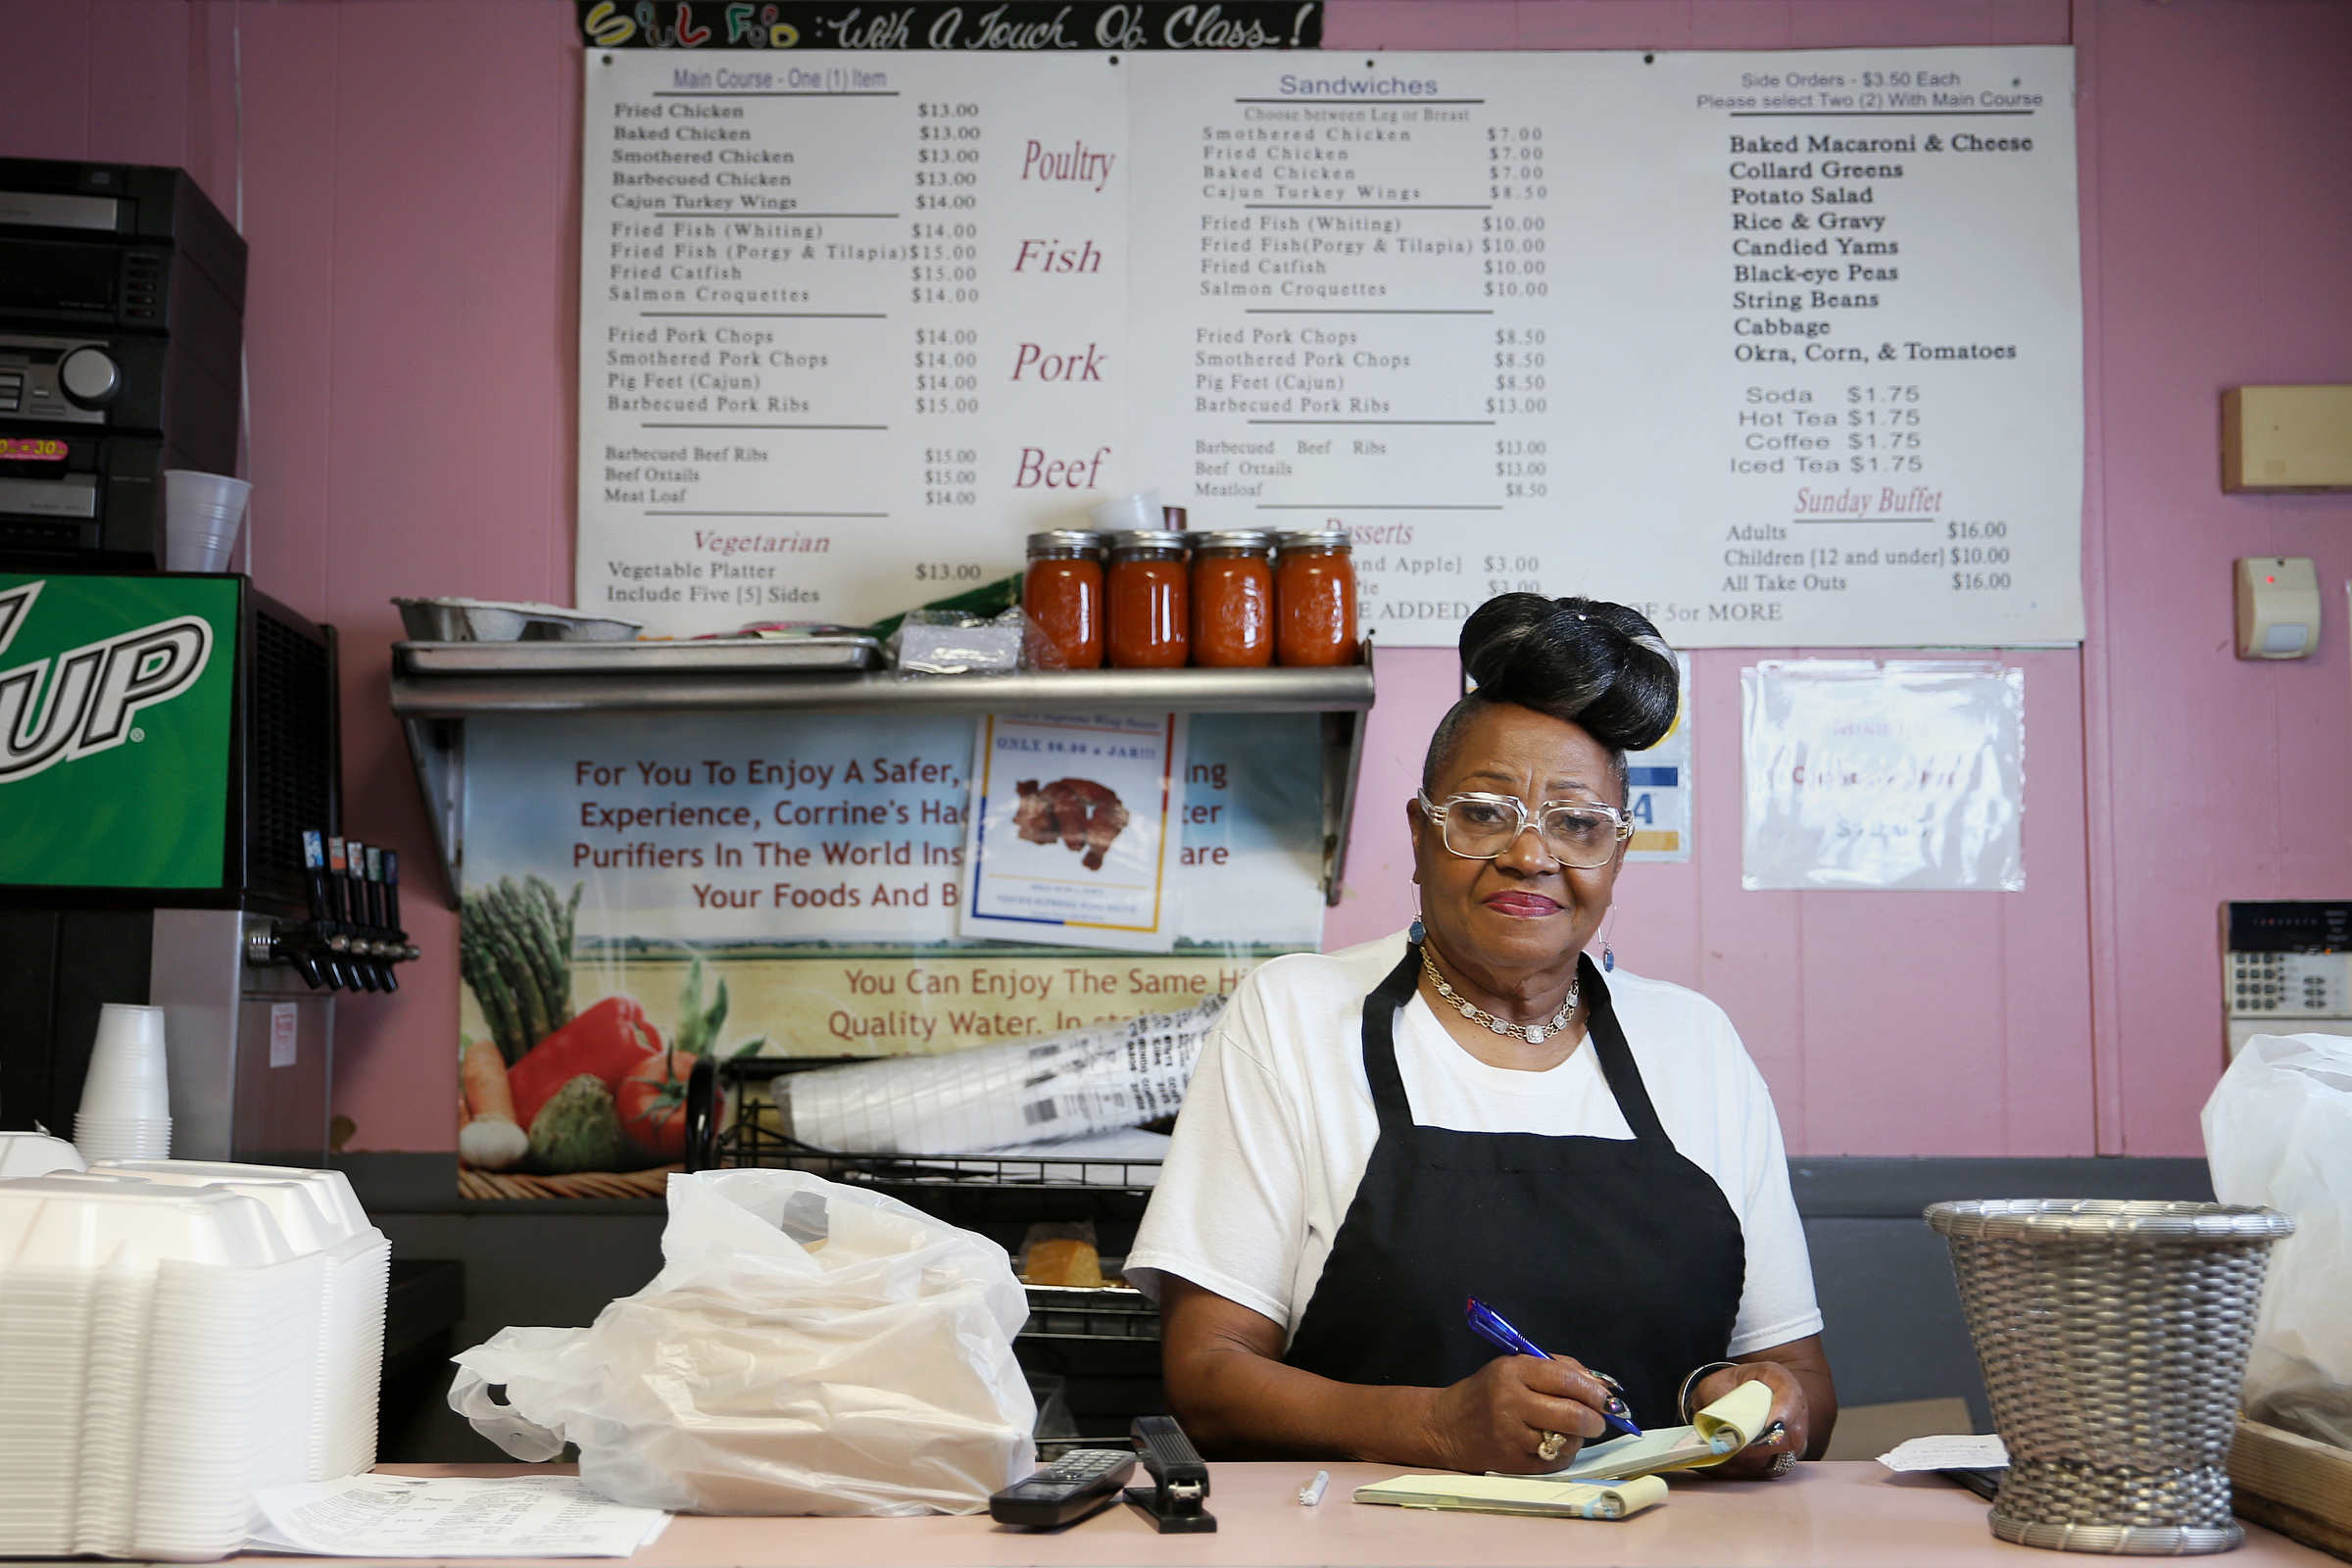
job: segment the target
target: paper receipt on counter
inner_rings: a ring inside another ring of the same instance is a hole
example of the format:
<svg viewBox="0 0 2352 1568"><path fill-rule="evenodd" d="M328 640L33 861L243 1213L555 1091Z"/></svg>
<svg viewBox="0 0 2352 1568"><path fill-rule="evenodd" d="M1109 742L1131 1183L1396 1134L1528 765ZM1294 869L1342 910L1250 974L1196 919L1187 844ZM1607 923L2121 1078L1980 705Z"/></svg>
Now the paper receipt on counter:
<svg viewBox="0 0 2352 1568"><path fill-rule="evenodd" d="M440 1478L367 1474L265 1490L256 1496L267 1522L247 1541L248 1548L323 1555L382 1557L626 1557L659 1535L671 1516L662 1510L619 1505L598 1495L575 1476L537 1474L501 1478Z"/></svg>
<svg viewBox="0 0 2352 1568"><path fill-rule="evenodd" d="M1904 1442L1878 1458L1878 1462L1894 1472L1936 1471L1953 1469L2003 1468L2010 1462L2002 1440L1996 1435L1947 1435L1916 1438Z"/></svg>

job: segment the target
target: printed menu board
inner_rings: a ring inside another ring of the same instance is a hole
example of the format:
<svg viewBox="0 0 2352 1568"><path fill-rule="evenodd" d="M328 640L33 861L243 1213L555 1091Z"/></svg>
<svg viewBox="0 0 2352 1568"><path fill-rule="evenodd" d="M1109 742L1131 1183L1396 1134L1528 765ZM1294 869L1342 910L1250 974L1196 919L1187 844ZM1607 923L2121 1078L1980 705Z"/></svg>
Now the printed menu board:
<svg viewBox="0 0 2352 1568"><path fill-rule="evenodd" d="M1363 623L1389 646L1450 646L1468 610L1497 591L1585 592L1640 605L1682 646L1978 645L2079 641L2082 374L2071 49L2023 48L1743 53L1051 55L589 53L584 177L579 604L686 635L776 618L862 622L1017 569L1026 531L1080 524L1092 501L1145 487L1189 510L1192 527L1346 528L1355 540Z"/></svg>

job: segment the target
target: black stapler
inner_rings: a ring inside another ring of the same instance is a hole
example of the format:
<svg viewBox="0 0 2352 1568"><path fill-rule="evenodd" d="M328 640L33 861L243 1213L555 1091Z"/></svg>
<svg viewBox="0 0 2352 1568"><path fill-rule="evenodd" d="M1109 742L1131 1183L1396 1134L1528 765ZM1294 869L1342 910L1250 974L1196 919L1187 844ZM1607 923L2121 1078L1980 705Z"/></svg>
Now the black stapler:
<svg viewBox="0 0 2352 1568"><path fill-rule="evenodd" d="M1208 1469L1173 1417L1157 1415L1135 1418L1130 1432L1142 1464L1154 1485L1127 1488L1124 1498L1162 1533L1213 1533L1218 1529L1215 1518L1204 1510L1203 1501L1210 1490Z"/></svg>

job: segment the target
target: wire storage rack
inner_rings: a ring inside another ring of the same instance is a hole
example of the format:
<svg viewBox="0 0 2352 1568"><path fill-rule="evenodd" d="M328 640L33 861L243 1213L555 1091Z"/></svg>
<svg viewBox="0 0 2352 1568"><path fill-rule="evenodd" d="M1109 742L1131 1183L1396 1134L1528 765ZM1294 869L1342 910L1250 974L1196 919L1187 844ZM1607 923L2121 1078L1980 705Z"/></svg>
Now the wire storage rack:
<svg viewBox="0 0 2352 1568"><path fill-rule="evenodd" d="M1132 1198L1135 1217L1157 1180L1160 1160L1079 1155L856 1153L822 1149L790 1137L766 1097L767 1086L780 1076L872 1058L842 1057L755 1057L727 1060L698 1059L688 1082L685 1167L690 1170L758 1166L807 1169L829 1179L896 1189L935 1189Z"/></svg>

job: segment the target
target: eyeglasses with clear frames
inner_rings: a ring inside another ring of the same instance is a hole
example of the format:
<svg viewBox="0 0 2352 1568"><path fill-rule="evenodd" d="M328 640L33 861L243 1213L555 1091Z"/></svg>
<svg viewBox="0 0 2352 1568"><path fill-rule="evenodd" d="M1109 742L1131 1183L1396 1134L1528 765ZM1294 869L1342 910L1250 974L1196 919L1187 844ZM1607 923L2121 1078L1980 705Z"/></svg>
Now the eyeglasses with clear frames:
<svg viewBox="0 0 2352 1568"><path fill-rule="evenodd" d="M1416 799L1426 817L1440 825L1445 847L1452 854L1465 858L1493 859L1505 853L1536 818L1546 851L1568 868L1592 868L1606 864L1635 830L1635 820L1628 811L1585 802L1555 801L1542 803L1534 812L1517 797L1480 792L1458 793L1439 804L1417 790Z"/></svg>

